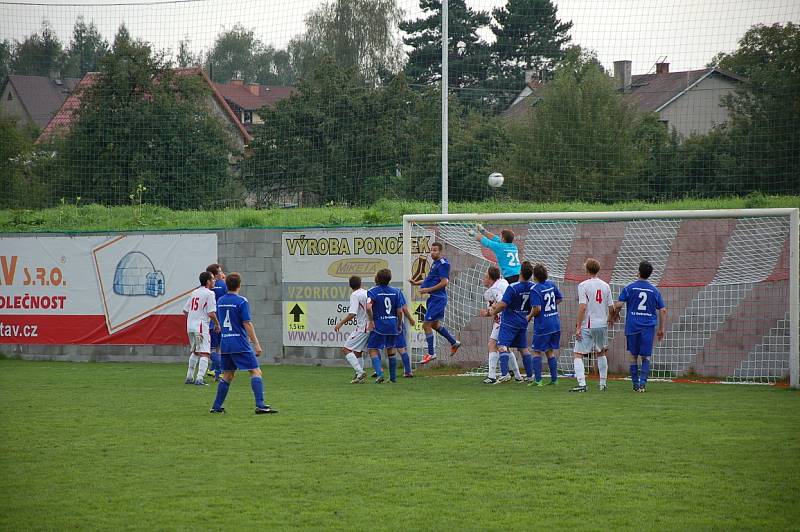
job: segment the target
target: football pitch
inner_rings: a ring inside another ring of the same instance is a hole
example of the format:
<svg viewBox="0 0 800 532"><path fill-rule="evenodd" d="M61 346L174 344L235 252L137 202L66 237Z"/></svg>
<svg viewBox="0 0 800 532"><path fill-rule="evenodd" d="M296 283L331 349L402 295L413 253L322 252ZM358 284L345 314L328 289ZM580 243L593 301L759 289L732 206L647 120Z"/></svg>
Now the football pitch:
<svg viewBox="0 0 800 532"><path fill-rule="evenodd" d="M349 385L350 370L312 367L264 367L267 402L281 411L276 415L255 417L248 378L241 374L233 384L222 416L208 413L216 388L183 385L183 365L65 363L0 360L0 460L5 508L0 514L0 529L316 529L672 529L798 529L800 514L797 498L800 473L800 393L787 388L651 383L646 394L634 394L626 381L612 381L607 392L598 392L595 380L586 394L567 393L575 381L563 380L560 385L531 388L516 383L494 386L479 385L480 378L423 375L394 384Z"/></svg>

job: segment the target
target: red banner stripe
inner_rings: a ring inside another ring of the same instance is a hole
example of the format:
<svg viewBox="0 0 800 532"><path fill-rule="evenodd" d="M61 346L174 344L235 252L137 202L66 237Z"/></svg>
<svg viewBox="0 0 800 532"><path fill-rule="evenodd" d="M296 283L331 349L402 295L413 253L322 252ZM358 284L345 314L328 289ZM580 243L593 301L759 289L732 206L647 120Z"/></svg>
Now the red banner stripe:
<svg viewBox="0 0 800 532"><path fill-rule="evenodd" d="M186 318L182 315L152 315L109 336L104 316L100 315L0 315L0 344L73 344L86 345L97 344L120 345L187 345Z"/></svg>

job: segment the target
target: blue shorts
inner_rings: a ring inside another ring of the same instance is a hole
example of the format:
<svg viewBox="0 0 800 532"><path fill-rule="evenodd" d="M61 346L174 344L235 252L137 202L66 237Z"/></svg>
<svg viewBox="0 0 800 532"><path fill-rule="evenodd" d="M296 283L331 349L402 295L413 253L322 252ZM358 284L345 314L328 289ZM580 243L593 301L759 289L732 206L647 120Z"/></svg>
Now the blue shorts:
<svg viewBox="0 0 800 532"><path fill-rule="evenodd" d="M385 349L394 349L397 335L385 335L372 331L370 334L367 344L367 349L374 349L378 350Z"/></svg>
<svg viewBox="0 0 800 532"><path fill-rule="evenodd" d="M230 353L224 353L221 355L222 363L222 370L227 371L246 370L259 369L259 364L254 351L248 351L250 352Z"/></svg>
<svg viewBox="0 0 800 532"><path fill-rule="evenodd" d="M216 350L220 347L221 333L221 332L217 333L212 329L210 333L211 337L210 343L212 350Z"/></svg>
<svg viewBox="0 0 800 532"><path fill-rule="evenodd" d="M527 348L527 328L506 327L501 323L497 341L497 345L509 348L514 348L523 349Z"/></svg>
<svg viewBox="0 0 800 532"><path fill-rule="evenodd" d="M557 331L552 333L542 334L533 336L532 345L532 349L537 352L545 352L551 350L558 350L560 346L560 340L561 332Z"/></svg>
<svg viewBox="0 0 800 532"><path fill-rule="evenodd" d="M403 349L407 348L407 343L405 335L405 329L404 331L397 335L395 339L395 342L394 347L397 349Z"/></svg>
<svg viewBox="0 0 800 532"><path fill-rule="evenodd" d="M447 303L447 298L445 297L436 296L428 298L425 313L424 321L428 322L444 320L445 310Z"/></svg>
<svg viewBox="0 0 800 532"><path fill-rule="evenodd" d="M627 350L631 355L638 356L648 356L652 355L653 347L653 342L655 334L656 326L646 328L642 329L631 335L626 334L626 344Z"/></svg>

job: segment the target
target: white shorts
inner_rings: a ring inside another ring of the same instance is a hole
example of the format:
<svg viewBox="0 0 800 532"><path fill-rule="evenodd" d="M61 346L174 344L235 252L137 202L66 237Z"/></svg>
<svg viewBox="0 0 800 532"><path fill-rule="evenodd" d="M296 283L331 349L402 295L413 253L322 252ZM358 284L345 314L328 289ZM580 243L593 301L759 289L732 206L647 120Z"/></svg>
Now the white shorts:
<svg viewBox="0 0 800 532"><path fill-rule="evenodd" d="M500 324L501 323L495 322L493 325L492 330L490 334L490 340L492 340L497 341L499 336Z"/></svg>
<svg viewBox="0 0 800 532"><path fill-rule="evenodd" d="M607 327L600 327L596 328L581 328L581 340L576 340L573 352L583 354L588 354L592 352L599 352L608 347L608 332Z"/></svg>
<svg viewBox="0 0 800 532"><path fill-rule="evenodd" d="M209 331L199 332L188 331L190 351L193 353L203 353L208 354L211 350L211 339Z"/></svg>
<svg viewBox="0 0 800 532"><path fill-rule="evenodd" d="M344 345L347 350L354 352L365 352L370 333L361 331L352 331L348 337Z"/></svg>

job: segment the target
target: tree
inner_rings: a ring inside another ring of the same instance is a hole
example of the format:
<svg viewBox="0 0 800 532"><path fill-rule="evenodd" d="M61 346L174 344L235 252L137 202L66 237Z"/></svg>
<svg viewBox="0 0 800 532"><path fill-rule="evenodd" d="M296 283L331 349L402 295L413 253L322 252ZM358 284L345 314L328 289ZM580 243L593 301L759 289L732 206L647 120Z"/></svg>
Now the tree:
<svg viewBox="0 0 800 532"><path fill-rule="evenodd" d="M64 62L64 54L62 45L48 21L43 21L40 33L34 33L15 46L14 55L12 61L12 72L19 74L46 76L56 73L60 73Z"/></svg>
<svg viewBox="0 0 800 532"><path fill-rule="evenodd" d="M537 77L548 78L565 54L565 46L572 40L568 34L573 22L562 22L557 15L557 8L551 0L509 0L506 5L493 9L492 14L495 22L491 27L496 39L492 46L492 79L487 82L487 87L499 89L497 108L505 109L524 83L526 71L533 71Z"/></svg>
<svg viewBox="0 0 800 532"><path fill-rule="evenodd" d="M108 42L103 39L93 22L87 25L82 17L78 17L74 26L72 39L66 54L64 77L83 77L84 73L96 71L99 59L108 52Z"/></svg>
<svg viewBox="0 0 800 532"><path fill-rule="evenodd" d="M466 5L464 0L449 0L448 5L448 64L449 88L464 89L474 88L486 78L490 57L490 46L478 35L478 30L488 25L490 20L487 12L474 10ZM401 23L399 28L408 35L403 40L404 44L412 48L405 69L411 84L428 85L441 81L441 0L420 0L420 7L426 15L422 18ZM458 94L467 95L468 90Z"/></svg>
<svg viewBox="0 0 800 532"><path fill-rule="evenodd" d="M227 83L233 79L242 79L249 82L271 85L291 85L295 76L289 67L285 52L275 50L273 46L265 46L255 35L254 30L246 28L240 24L236 24L231 30L225 31L218 35L206 58L208 69L213 80L219 83Z"/></svg>
<svg viewBox="0 0 800 532"><path fill-rule="evenodd" d="M178 52L176 58L177 66L181 68L192 67L200 67L203 63L202 56L202 52L195 54L191 49L191 40L187 34L183 39L179 41Z"/></svg>
<svg viewBox="0 0 800 532"><path fill-rule="evenodd" d="M19 126L16 118L5 114L0 110L0 180L3 184L3 193L0 197L0 208L33 208L45 206L48 193L47 188L38 177L36 170L41 159L35 152L33 142L36 136L36 128L29 125Z"/></svg>
<svg viewBox="0 0 800 532"><path fill-rule="evenodd" d="M375 84L394 74L401 68L403 51L397 36L397 29L402 19L402 10L397 7L396 0L338 0L332 3L326 3L311 12L305 20L306 33L295 40L290 48L296 53L296 69L301 76L309 74L324 56L329 56L343 69L355 68L368 83Z"/></svg>
<svg viewBox="0 0 800 532"><path fill-rule="evenodd" d="M297 83L298 94L279 102L274 109L262 108L264 124L257 129L250 145L253 154L245 163L242 176L247 189L263 204L290 201L306 204L320 204L332 201L352 203L366 202L382 193L374 185L386 181L394 173L396 160L391 157L389 148L396 147L396 137L391 133L397 125L387 121L393 116L392 105L405 105L399 95L389 104L382 96L381 89L365 85L356 68L342 69L330 58L324 58L310 76Z"/></svg>
<svg viewBox="0 0 800 532"><path fill-rule="evenodd" d="M59 182L58 195L70 198L81 196L83 201L114 205L129 203L131 194L140 187L146 187L146 200L173 208L197 208L209 205L214 197L209 191L224 191L230 181L228 158L232 151L223 127L206 106L210 90L197 76L177 75L160 54L153 53L148 43L132 40L124 26L116 35L112 49L99 60L99 74L94 83L84 89L77 118L58 150L61 167L68 180Z"/></svg>
<svg viewBox="0 0 800 532"><path fill-rule="evenodd" d="M643 118L621 99L614 87L613 81L594 62L584 60L557 68L554 80L546 86L542 99L522 122L509 125L509 134L512 144L508 154L499 156L495 166L521 184L519 194L530 199L567 200L616 200L641 196L643 184L639 178L648 153L637 140L637 126Z"/></svg>
<svg viewBox="0 0 800 532"><path fill-rule="evenodd" d="M3 40L0 44L0 87L4 87L9 75L11 71L13 52L13 46L11 42L7 40Z"/></svg>
<svg viewBox="0 0 800 532"><path fill-rule="evenodd" d="M730 112L730 121L726 129L742 167L747 170L749 189L770 193L800 193L800 182L797 178L797 169L800 165L800 137L797 133L797 125L800 121L800 25L789 23L767 26L759 24L749 29L740 40L737 50L730 54L719 54L715 59L719 66L745 77L748 81L735 94L725 98L724 103Z"/></svg>

